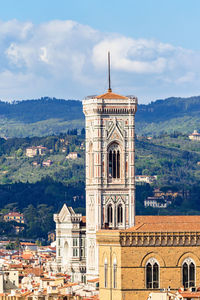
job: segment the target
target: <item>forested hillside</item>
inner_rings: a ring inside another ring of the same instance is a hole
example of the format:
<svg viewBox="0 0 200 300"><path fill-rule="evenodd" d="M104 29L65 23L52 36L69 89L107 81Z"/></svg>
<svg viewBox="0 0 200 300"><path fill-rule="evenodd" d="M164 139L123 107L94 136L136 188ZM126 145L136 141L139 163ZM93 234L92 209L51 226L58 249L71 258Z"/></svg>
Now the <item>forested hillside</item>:
<svg viewBox="0 0 200 300"><path fill-rule="evenodd" d="M28 100L10 103L7 103L0 101L0 136L5 137L13 137L42 136L67 132L68 129L75 128L79 130L84 126L84 116L82 110L82 105L81 101L57 99L53 98L46 97L36 100ZM200 130L200 96L197 97L183 98L170 98L163 100L158 100L147 105L143 105L139 104L136 116L136 133L140 135L158 135L165 132L170 133L177 131L184 133L190 133L195 129Z"/></svg>
<svg viewBox="0 0 200 300"><path fill-rule="evenodd" d="M81 102L77 101L43 98L38 100L28 100L11 104L0 101L0 231L0 235L10 236L14 234L14 225L5 223L2 218L5 213L13 210L23 212L26 220L25 229L19 234L26 238L47 238L47 232L54 229L53 214L59 210L65 202L79 212L85 213L85 153L84 142L85 138L84 121ZM159 100L148 105L138 105L138 110L136 116L136 175L156 175L158 179L151 185L147 184L137 185L136 190L136 214L200 214L200 142L189 141L188 133L200 128L200 96L186 99L172 98L164 100ZM179 194L169 207L163 210L152 208L144 208L144 199L152 195L156 188L162 190L172 190ZM44 153L29 157L26 150L31 147L43 147ZM72 152L77 153L77 158L69 159L68 154Z"/></svg>
<svg viewBox="0 0 200 300"><path fill-rule="evenodd" d="M68 134L62 134L44 137L0 139L0 213L16 210L24 213L26 219L25 230L20 234L24 237L46 237L48 232L54 228L53 213L57 212L64 203L75 208L78 212L85 214L85 168L84 129L82 129L82 134L78 135L76 130L69 131ZM136 139L136 175L156 175L157 179L152 186L148 184L137 185L136 190L136 208L137 214L155 214L159 213L176 214L195 214L200 213L200 142L190 141L186 135L176 133L169 135L162 135L149 141L145 137ZM152 196L153 188L159 188L162 190L171 190L179 192L180 196L174 201L170 207L164 210L160 211L156 209L148 209L144 208L144 199L148 196ZM37 154L32 157L27 157L27 148L41 146L45 147L45 152L41 155ZM14 232L11 229L11 223L6 225L0 221L0 235L4 233L8 236ZM72 152L77 152L77 158L73 159L69 159L68 154ZM48 165L43 164L48 161L52 162Z"/></svg>

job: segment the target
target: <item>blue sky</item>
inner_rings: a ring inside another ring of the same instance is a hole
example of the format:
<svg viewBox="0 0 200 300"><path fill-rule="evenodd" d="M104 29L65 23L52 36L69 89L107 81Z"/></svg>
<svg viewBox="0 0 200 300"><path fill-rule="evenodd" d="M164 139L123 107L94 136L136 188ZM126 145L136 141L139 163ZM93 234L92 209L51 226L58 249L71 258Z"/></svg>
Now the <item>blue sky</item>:
<svg viewBox="0 0 200 300"><path fill-rule="evenodd" d="M199 37L200 21L199 15L200 9L200 0L169 0L165 1L157 0L126 0L122 1L118 0L73 0L33 0L2 0L0 11L0 99L4 100L34 98L45 96L80 99L89 94L97 94L105 91L107 86L106 69L107 50L111 50L112 80L113 90L123 94L135 94L143 104L159 98L173 96L187 96L200 94L200 41Z"/></svg>

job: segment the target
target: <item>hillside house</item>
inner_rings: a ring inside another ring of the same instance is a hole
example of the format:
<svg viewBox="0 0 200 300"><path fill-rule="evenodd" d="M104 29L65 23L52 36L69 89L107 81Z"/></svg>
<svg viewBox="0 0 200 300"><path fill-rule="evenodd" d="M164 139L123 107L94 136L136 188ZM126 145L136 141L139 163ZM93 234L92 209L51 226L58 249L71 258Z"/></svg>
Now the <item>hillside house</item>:
<svg viewBox="0 0 200 300"><path fill-rule="evenodd" d="M198 131L196 130L195 129L193 133L189 135L189 139L195 141L200 141L200 133L196 132Z"/></svg>
<svg viewBox="0 0 200 300"><path fill-rule="evenodd" d="M166 208L171 204L171 200L166 199L163 197L157 198L159 197L148 197L148 198L144 200L144 207L147 208L145 207L160 208Z"/></svg>
<svg viewBox="0 0 200 300"><path fill-rule="evenodd" d="M66 159L70 159L74 160L78 158L78 153L76 152L70 152L66 157Z"/></svg>
<svg viewBox="0 0 200 300"><path fill-rule="evenodd" d="M135 178L135 182L142 183L153 183L157 180L157 176L156 175L152 176L144 175L136 175Z"/></svg>
<svg viewBox="0 0 200 300"><path fill-rule="evenodd" d="M157 188L155 189L154 190L154 196L157 197L164 197L162 196L166 197L170 197L174 199L175 198L179 196L182 196L182 193L180 191L176 191L168 190L164 192L162 191L158 188Z"/></svg>
<svg viewBox="0 0 200 300"><path fill-rule="evenodd" d="M53 162L50 160L46 160L48 161L44 161L43 160L42 165L46 167L50 167L51 166Z"/></svg>
<svg viewBox="0 0 200 300"><path fill-rule="evenodd" d="M26 148L26 156L29 157L33 157L39 155L45 155L46 151L47 153L47 148L43 146L34 146Z"/></svg>
<svg viewBox="0 0 200 300"><path fill-rule="evenodd" d="M16 212L11 212L5 215L4 216L4 221L8 222L10 221L14 221L18 223L24 223L24 218L23 214Z"/></svg>

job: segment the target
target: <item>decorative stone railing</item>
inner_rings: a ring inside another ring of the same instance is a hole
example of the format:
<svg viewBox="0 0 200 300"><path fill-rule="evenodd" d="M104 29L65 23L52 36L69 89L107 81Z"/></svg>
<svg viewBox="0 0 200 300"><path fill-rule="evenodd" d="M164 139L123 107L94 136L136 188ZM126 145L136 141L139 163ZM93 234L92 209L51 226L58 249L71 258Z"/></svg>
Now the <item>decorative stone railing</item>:
<svg viewBox="0 0 200 300"><path fill-rule="evenodd" d="M120 245L124 247L129 246L133 246L131 247L137 246L144 247L149 246L160 247L165 246L163 247L170 246L196 246L200 245L200 232L145 232L121 232L120 235Z"/></svg>

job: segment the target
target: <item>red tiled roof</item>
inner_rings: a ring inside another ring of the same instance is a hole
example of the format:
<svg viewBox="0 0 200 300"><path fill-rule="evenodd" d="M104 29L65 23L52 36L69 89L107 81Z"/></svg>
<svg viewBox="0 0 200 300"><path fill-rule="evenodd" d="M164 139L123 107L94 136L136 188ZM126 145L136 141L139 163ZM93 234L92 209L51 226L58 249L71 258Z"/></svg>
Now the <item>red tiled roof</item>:
<svg viewBox="0 0 200 300"><path fill-rule="evenodd" d="M191 299L195 298L199 299L200 297L200 292L184 292L179 294L184 298Z"/></svg>
<svg viewBox="0 0 200 300"><path fill-rule="evenodd" d="M23 218L23 214L16 212L11 212L5 215L6 216L22 216Z"/></svg>
<svg viewBox="0 0 200 300"><path fill-rule="evenodd" d="M95 98L100 99L128 99L128 97L123 96L116 94L112 92L107 92L107 93L100 95Z"/></svg>
<svg viewBox="0 0 200 300"><path fill-rule="evenodd" d="M27 246L34 245L35 247L36 244L35 243L27 242L20 242L21 245Z"/></svg>
<svg viewBox="0 0 200 300"><path fill-rule="evenodd" d="M149 232L153 232L154 231L159 232L163 232L170 231L168 232L193 231L200 231L200 216L136 216L135 219L135 226L131 227L125 231Z"/></svg>
<svg viewBox="0 0 200 300"><path fill-rule="evenodd" d="M87 282L92 282L90 283L95 282L99 282L99 278L93 278L95 279L87 280Z"/></svg>

